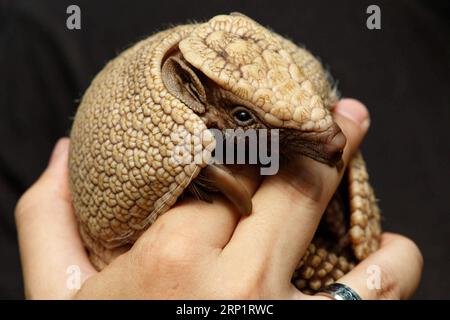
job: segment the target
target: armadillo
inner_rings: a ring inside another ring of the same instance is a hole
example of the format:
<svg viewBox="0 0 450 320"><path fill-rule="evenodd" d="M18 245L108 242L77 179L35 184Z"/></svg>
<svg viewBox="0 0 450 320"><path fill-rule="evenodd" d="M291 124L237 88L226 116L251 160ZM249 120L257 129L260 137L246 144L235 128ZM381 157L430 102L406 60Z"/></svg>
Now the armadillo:
<svg viewBox="0 0 450 320"><path fill-rule="evenodd" d="M330 111L337 101L338 94L329 75L317 58L304 48L262 26L250 18L238 13L227 15L218 15L206 22L176 26L157 33L137 43L109 62L94 79L84 95L73 122L69 160L70 185L81 237L93 264L99 271L129 249L141 234L160 216L173 206L180 197L186 194L207 196L208 192L221 191L236 205L236 210L246 214L251 213L251 197L239 186L223 191L220 187L222 179L232 180L225 166L214 165L209 161L215 138L201 140L200 162L175 162L173 154L181 139L195 140L196 132L206 133L213 128L220 130L238 128L276 128L280 130L280 142L286 151L311 158L331 166L338 166L346 140ZM379 209L362 156L359 151L349 163L340 186L325 211L318 230L292 277L292 282L303 292L315 292L339 279L356 264L378 248L381 230ZM207 174L215 181L215 188L204 187Z"/></svg>

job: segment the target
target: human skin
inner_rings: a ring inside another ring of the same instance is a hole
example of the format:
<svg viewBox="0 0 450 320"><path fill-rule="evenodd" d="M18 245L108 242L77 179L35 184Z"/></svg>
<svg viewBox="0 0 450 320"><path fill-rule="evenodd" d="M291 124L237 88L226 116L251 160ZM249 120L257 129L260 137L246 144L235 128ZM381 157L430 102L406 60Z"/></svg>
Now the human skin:
<svg viewBox="0 0 450 320"><path fill-rule="evenodd" d="M240 216L227 200L217 194L212 204L192 199L183 200L158 219L138 240L130 250L120 256L100 272L96 271L89 261L78 232L70 195L67 164L69 139L63 138L56 145L47 168L39 179L20 199L15 209L26 297L32 299L263 299L329 299L322 296L311 296L301 293L290 281L297 264L311 240L324 210L338 185L343 172L308 158L300 157L281 169L277 175L259 178L256 168L233 169L236 176L252 193L253 211L250 216ZM423 262L420 251L412 241L400 235L383 233L380 248L338 281L354 289L364 299L405 299L411 297L419 283ZM366 108L356 100L342 99L333 110L336 121L348 139L342 158L345 165L359 146L369 126L369 116ZM80 267L83 282L79 290L67 287L67 268L72 265ZM372 289L367 286L368 268L374 265L381 271L381 289Z"/></svg>

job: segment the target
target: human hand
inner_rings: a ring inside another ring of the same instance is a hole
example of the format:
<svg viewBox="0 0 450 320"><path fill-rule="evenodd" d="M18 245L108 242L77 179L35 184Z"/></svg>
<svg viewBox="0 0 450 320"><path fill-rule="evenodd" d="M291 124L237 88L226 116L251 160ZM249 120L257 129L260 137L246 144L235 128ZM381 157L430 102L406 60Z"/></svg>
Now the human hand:
<svg viewBox="0 0 450 320"><path fill-rule="evenodd" d="M41 299L92 298L203 299L328 299L321 296L310 296L303 294L292 285L291 278L296 266L311 240L327 204L337 187L343 172L303 157L281 169L279 173L260 181L255 168L236 170L235 174L253 195L253 214L241 218L227 200L218 195L212 204L191 199L182 201L158 219L138 240L129 251L120 256L102 271L98 273L90 263L79 236L68 184L68 139L62 139L56 146L48 167L40 178L21 198L16 208L16 217L26 293L26 297ZM383 234L380 248L338 281L351 287L364 299L388 298L392 299L407 298L413 294L419 282L422 265L421 254L413 242L399 235ZM336 120L347 138L343 158L345 165L357 149L368 127L368 114L364 106L355 100L345 99L334 109ZM77 265L83 274L81 290L72 290L67 287L67 267ZM366 269L375 264L381 269L381 289L368 289Z"/></svg>

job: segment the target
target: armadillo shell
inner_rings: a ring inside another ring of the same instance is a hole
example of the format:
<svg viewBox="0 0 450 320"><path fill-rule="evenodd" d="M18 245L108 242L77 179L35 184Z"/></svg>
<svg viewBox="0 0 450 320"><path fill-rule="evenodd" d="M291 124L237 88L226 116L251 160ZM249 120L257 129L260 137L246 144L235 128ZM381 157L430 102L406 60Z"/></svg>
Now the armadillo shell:
<svg viewBox="0 0 450 320"><path fill-rule="evenodd" d="M138 43L107 64L95 78L83 97L72 126L69 162L71 191L82 238L90 254L91 261L99 270L111 262L115 257L128 249L136 240L158 217L169 209L209 160L215 143L201 119L189 108L166 90L161 77L161 66L165 56L180 43L180 49L192 63L220 84L239 95L248 96L249 86L238 86L238 81L232 82L233 72L226 73L220 72L210 63L203 63L196 52L205 49L201 40L202 32L212 32L208 24L179 26L156 34ZM318 235L299 264L293 280L300 289L313 291L338 278L350 270L354 263L364 258L379 247L380 215L361 155L359 153L349 164L345 195L334 197L327 210L320 230L328 230L325 241ZM319 93L323 102L330 106L335 94L324 75L315 76L314 72L324 72L318 65L305 71L315 86L323 89ZM221 22L224 16L210 20L214 27L240 37L245 35L246 27L254 29L256 36L265 30L246 21L234 29ZM306 59L314 65L311 54L271 32L269 38L285 47L286 51L296 59ZM201 135L201 151L195 155L195 161L185 161L184 156L192 156L190 147L197 142ZM263 37L259 41L270 49L270 45ZM173 153L180 152L182 157L174 160Z"/></svg>

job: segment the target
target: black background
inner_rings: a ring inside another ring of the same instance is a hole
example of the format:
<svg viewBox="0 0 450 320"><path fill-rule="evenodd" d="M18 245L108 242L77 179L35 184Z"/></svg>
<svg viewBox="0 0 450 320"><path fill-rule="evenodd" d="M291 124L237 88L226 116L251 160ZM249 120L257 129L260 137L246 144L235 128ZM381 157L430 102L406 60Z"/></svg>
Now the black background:
<svg viewBox="0 0 450 320"><path fill-rule="evenodd" d="M450 115L450 12L448 1L282 1L181 1L177 0L155 1L43 1L0 1L0 298L22 298L23 294L13 212L17 199L44 169L53 145L59 137L67 135L79 100L95 74L114 56L138 40L174 24L205 20L217 14L239 11L298 43L303 44L322 59L337 80L342 94L363 101L371 111L372 126L362 148L384 216L384 229L407 235L417 243L424 254L425 266L422 281L415 298L450 298L450 148L449 137ZM381 7L382 30L367 30L366 25L366 9L372 3ZM66 25L66 7L77 3L81 9L81 30L67 30Z"/></svg>

